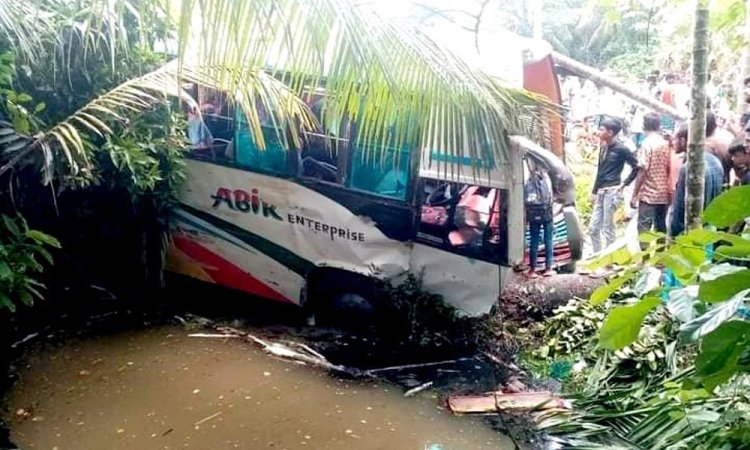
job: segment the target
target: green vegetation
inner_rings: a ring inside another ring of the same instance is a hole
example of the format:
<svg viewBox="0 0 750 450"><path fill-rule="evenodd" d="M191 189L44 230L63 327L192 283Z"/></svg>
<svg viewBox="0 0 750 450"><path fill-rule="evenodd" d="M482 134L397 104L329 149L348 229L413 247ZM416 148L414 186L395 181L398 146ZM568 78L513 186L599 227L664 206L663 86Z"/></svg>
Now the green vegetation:
<svg viewBox="0 0 750 450"><path fill-rule="evenodd" d="M383 294L389 300L384 303L384 323L381 329L384 339L389 340L403 348L422 353L446 356L454 354L464 355L473 350L476 344L479 330L475 329L479 321L466 317L461 317L456 309L445 302L442 297L425 291L422 286L422 277L410 273L403 282L395 284L387 283L382 286Z"/></svg>
<svg viewBox="0 0 750 450"><path fill-rule="evenodd" d="M541 424L542 429L561 438L572 448L588 445L624 448L672 449L679 448L745 448L750 431L750 396L747 389L750 385L750 325L747 308L750 298L750 270L736 264L750 260L750 241L729 233L699 229L678 237L673 244L662 243L663 236L648 234L640 238L651 246L635 256L623 251L601 257L593 266L617 263L626 267L620 274L595 291L589 300L573 300L536 329L536 350L523 356L524 364L539 376L559 378L575 406L572 413L547 417ZM744 220L750 200L750 186L728 190L706 209L703 218L709 225L727 227ZM679 282L677 286L661 285L661 272L654 267L667 267Z"/></svg>
<svg viewBox="0 0 750 450"><path fill-rule="evenodd" d="M44 264L53 265L53 258L49 251L50 248L60 248L59 242L54 238L37 230L30 229L22 217L12 218L2 214L0 224L0 308L7 308L11 311L15 311L17 302L21 302L26 305L31 306L35 298L40 299L44 297L41 291L45 286L37 279L44 269Z"/></svg>

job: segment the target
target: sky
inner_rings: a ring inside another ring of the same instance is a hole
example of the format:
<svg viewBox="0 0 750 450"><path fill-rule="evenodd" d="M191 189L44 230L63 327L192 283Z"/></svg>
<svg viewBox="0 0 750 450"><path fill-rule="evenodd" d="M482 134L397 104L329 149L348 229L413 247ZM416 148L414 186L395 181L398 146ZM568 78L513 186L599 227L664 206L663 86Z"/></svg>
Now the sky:
<svg viewBox="0 0 750 450"><path fill-rule="evenodd" d="M483 24L477 37L476 33L467 30L463 27L473 26L475 22L469 14L476 14L482 4L475 0L363 0L361 4L373 9L380 15L415 24L437 42L461 57L471 65L503 80L511 86L522 87L523 49L530 44L530 40L521 38L498 27L489 12L496 8L487 8L488 13L482 19ZM431 20L419 22L419 18L430 10L420 6L421 4L438 11L446 11L453 17L458 19L459 23L454 23L435 14ZM541 53L548 51L545 45L541 47ZM465 10L468 14L459 12Z"/></svg>

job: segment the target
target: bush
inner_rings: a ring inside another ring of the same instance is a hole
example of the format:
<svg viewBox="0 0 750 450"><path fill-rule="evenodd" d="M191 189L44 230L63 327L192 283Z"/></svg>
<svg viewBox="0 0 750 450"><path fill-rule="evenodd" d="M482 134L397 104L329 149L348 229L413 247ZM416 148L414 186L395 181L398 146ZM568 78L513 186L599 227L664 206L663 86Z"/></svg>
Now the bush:
<svg viewBox="0 0 750 450"><path fill-rule="evenodd" d="M40 291L44 286L37 278L44 270L43 262L52 265L53 259L47 248L59 248L60 244L56 239L37 230L29 229L25 220L21 217L12 218L6 215L1 215L2 220L0 224L0 308L4 307L14 312L19 302L28 305L32 305L35 298L40 299L44 297Z"/></svg>
<svg viewBox="0 0 750 450"><path fill-rule="evenodd" d="M442 296L428 292L423 289L422 276L409 273L405 281L399 284L384 283L381 289L386 297L384 304L384 317L387 325L381 328L383 338L422 352L433 352L446 351L455 354L474 350L476 341L475 320L460 316L456 308L446 303Z"/></svg>

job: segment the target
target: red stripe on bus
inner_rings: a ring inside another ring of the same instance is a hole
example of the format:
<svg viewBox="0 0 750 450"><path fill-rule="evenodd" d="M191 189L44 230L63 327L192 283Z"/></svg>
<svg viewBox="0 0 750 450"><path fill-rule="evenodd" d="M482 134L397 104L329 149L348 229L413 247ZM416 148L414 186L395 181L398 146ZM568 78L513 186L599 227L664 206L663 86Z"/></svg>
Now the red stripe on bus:
<svg viewBox="0 0 750 450"><path fill-rule="evenodd" d="M294 302L226 259L188 238L174 235L173 239L175 246L199 264L204 271L218 284L243 291L251 294L278 301L294 303Z"/></svg>

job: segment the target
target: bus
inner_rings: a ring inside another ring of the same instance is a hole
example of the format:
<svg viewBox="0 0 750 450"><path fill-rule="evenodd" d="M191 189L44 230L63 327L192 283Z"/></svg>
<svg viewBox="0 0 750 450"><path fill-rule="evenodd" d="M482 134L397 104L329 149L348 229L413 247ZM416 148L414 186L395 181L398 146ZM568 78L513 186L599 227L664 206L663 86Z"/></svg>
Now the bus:
<svg viewBox="0 0 750 450"><path fill-rule="evenodd" d="M308 133L300 149L285 148L270 122L262 126L267 148L258 149L244 115L220 100L211 101L209 110L204 116L206 127L213 137L209 145L197 146L186 160L186 178L178 206L172 213L168 270L267 299L304 306L315 312L356 305L372 308L377 301L374 289L378 281L398 282L410 273L420 276L424 290L440 295L463 314L475 316L490 312L515 266L528 263L527 232L524 221L523 188L526 162L532 161L549 169L556 200L555 264L560 268L571 267L580 256L582 231L575 212L573 179L558 157L524 137L512 136L508 158L474 162L483 168L475 175L468 158L449 160L435 152L358 141L354 125L345 133ZM363 153L376 144L383 155L378 158L363 158ZM447 164L463 165L464 170L445 171Z"/></svg>

